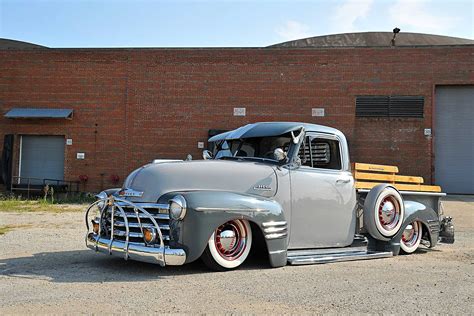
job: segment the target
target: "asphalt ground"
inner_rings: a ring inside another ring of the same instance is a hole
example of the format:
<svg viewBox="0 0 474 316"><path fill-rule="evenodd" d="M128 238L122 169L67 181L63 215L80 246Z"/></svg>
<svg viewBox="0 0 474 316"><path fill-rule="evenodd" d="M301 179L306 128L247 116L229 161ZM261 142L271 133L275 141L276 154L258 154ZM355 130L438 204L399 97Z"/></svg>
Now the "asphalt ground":
<svg viewBox="0 0 474 316"><path fill-rule="evenodd" d="M454 217L457 241L452 245L439 245L433 249L420 248L415 254L383 259L302 266L290 266L274 269L269 267L264 255L252 257L238 270L223 273L209 272L200 261L183 266L162 268L154 265L130 261L95 253L85 247L83 214L78 212L56 213L0 213L0 226L10 225L12 230L0 236L0 314L23 314L160 313L299 313L408 313L473 314L474 307L474 196L455 196L446 198L445 213Z"/></svg>

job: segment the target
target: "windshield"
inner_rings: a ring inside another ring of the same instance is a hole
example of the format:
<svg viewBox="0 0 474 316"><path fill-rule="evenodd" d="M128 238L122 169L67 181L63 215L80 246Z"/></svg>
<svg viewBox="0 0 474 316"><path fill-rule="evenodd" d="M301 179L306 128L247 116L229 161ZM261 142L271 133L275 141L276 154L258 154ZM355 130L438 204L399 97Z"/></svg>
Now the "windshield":
<svg viewBox="0 0 474 316"><path fill-rule="evenodd" d="M232 157L242 159L254 159L277 160L274 156L274 152L276 148L280 148L287 154L291 143L291 135L288 134L280 136L248 138L233 140L225 140L216 145L215 159L227 159Z"/></svg>

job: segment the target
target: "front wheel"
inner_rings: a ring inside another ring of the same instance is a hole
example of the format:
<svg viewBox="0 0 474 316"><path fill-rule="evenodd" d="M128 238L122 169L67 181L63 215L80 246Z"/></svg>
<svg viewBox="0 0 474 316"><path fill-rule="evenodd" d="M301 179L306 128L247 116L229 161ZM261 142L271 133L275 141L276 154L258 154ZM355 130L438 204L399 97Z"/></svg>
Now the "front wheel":
<svg viewBox="0 0 474 316"><path fill-rule="evenodd" d="M210 237L208 244L202 256L202 260L210 269L218 271L224 271L233 269L238 267L245 261L249 254L252 242L252 233L249 221L238 219L227 222L217 228Z"/></svg>
<svg viewBox="0 0 474 316"><path fill-rule="evenodd" d="M403 233L400 244L401 249L405 254L410 254L416 251L420 244L422 237L422 225L420 221L415 221L407 225Z"/></svg>

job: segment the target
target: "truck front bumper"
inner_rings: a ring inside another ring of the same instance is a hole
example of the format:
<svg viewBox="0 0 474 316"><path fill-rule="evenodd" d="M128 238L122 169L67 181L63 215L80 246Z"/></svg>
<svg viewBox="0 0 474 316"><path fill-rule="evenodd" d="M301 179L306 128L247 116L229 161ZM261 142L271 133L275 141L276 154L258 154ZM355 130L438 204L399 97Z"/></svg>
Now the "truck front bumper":
<svg viewBox="0 0 474 316"><path fill-rule="evenodd" d="M158 246L154 247L146 246L140 244L132 243L128 243L128 252L125 242L117 240L112 240L105 238L93 233L88 233L86 237L86 243L87 247L98 252L100 252L124 258L125 260L129 259L156 264L163 266L168 265L183 265L186 260L186 252L182 249L173 249L166 246L162 247Z"/></svg>

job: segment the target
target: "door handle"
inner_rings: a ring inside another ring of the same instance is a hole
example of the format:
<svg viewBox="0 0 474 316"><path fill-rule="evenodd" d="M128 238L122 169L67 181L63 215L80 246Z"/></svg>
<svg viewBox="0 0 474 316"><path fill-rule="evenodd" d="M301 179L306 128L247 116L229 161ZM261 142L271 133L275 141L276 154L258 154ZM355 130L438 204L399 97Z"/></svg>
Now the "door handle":
<svg viewBox="0 0 474 316"><path fill-rule="evenodd" d="M340 179L336 180L336 184L348 183L352 180L349 178L345 178L347 179Z"/></svg>

